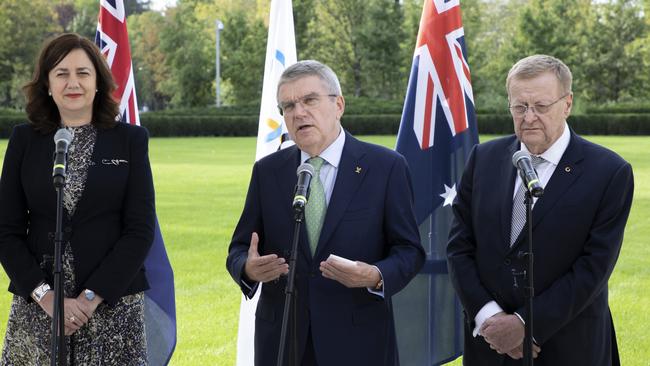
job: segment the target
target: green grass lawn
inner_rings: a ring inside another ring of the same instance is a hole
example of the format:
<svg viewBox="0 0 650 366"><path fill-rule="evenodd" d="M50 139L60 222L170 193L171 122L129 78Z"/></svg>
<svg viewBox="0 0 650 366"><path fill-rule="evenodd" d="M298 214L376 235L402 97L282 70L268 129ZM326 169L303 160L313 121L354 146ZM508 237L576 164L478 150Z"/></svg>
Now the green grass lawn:
<svg viewBox="0 0 650 366"><path fill-rule="evenodd" d="M157 138L150 141L150 154L156 187L158 216L169 256L175 271L178 341L171 365L235 365L237 327L241 294L225 269L225 261L229 240L243 206L255 153L255 138ZM650 317L646 311L650 306L650 248L644 238L650 237L650 189L644 185L650 180L650 137L589 137L592 141L605 145L617 152L633 165L636 184L635 198L623 248L615 271L610 281L610 302L616 327L623 365L647 365L650 358L650 338L647 329L650 324ZM0 292L0 334L4 334L11 296L8 292ZM391 147L395 144L395 136L370 136L362 139ZM0 288L7 288L7 279L3 271L0 275ZM4 152L6 143L0 140L0 155Z"/></svg>

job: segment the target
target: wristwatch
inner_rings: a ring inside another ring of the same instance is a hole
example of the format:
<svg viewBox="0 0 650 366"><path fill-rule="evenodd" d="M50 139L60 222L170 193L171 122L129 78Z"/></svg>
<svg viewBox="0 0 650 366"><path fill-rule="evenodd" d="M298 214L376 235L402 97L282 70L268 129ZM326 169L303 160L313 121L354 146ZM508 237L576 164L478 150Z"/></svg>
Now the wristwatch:
<svg viewBox="0 0 650 366"><path fill-rule="evenodd" d="M89 301L93 301L95 297L95 292L89 289L85 289L84 291L84 295L87 300Z"/></svg>
<svg viewBox="0 0 650 366"><path fill-rule="evenodd" d="M41 301L48 291L52 290L51 289L50 285L45 282L41 282L31 294L31 296L37 303Z"/></svg>

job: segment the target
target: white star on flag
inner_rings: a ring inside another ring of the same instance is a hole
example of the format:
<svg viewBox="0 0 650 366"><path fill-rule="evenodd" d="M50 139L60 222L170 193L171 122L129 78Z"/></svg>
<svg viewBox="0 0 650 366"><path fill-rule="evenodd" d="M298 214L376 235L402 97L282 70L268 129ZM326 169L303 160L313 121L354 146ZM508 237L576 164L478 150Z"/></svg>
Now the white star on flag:
<svg viewBox="0 0 650 366"><path fill-rule="evenodd" d="M447 205L452 205L453 201L455 198L457 194L455 186L455 183L451 188L446 185L444 185L445 193L439 195L444 199L443 207Z"/></svg>

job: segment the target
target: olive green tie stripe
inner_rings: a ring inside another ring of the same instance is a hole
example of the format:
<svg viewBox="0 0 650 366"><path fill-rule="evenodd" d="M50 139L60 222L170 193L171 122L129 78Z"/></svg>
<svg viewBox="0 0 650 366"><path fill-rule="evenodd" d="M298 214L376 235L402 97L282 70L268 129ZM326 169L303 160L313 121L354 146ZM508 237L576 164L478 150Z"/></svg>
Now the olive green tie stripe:
<svg viewBox="0 0 650 366"><path fill-rule="evenodd" d="M320 178L320 170L325 162L323 158L317 156L309 159L309 163L314 167L314 175L310 183L310 195L305 209L307 233L312 256L314 255L317 247L319 238L327 208L326 198L323 185Z"/></svg>

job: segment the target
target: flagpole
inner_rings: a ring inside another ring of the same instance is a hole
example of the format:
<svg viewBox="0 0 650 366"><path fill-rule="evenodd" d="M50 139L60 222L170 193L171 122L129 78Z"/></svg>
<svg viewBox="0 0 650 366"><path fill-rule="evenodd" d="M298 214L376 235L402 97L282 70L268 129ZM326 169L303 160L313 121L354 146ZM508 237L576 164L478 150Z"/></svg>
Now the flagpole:
<svg viewBox="0 0 650 366"><path fill-rule="evenodd" d="M220 33L222 29L223 31L224 25L220 20L216 19L215 21L216 43L216 73L215 77L216 85L216 106L218 109L221 105L220 94Z"/></svg>

